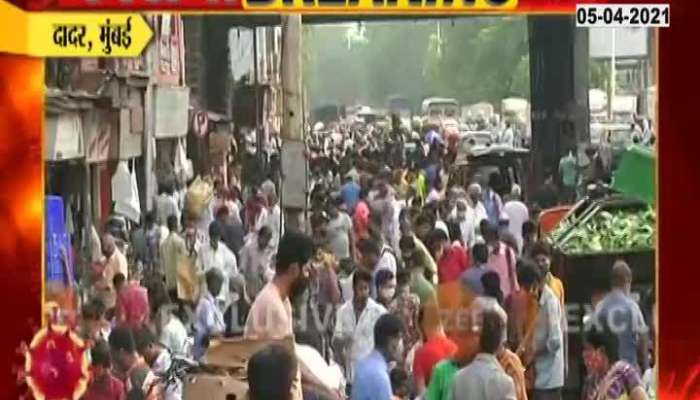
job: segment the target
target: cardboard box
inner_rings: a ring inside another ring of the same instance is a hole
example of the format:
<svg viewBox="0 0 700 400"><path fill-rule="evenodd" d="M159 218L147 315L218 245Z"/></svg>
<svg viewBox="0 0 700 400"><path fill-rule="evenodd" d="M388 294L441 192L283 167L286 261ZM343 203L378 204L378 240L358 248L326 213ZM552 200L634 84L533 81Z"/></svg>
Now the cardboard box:
<svg viewBox="0 0 700 400"><path fill-rule="evenodd" d="M241 369L245 371L247 363L251 356L264 347L271 344L277 344L283 346L293 353L295 352L293 337L276 340L256 340L236 338L228 339L212 340L206 354L207 365L224 368Z"/></svg>
<svg viewBox="0 0 700 400"><path fill-rule="evenodd" d="M192 374L185 378L183 394L183 399L191 400L245 400L247 396L248 385L244 382L227 375L203 374Z"/></svg>

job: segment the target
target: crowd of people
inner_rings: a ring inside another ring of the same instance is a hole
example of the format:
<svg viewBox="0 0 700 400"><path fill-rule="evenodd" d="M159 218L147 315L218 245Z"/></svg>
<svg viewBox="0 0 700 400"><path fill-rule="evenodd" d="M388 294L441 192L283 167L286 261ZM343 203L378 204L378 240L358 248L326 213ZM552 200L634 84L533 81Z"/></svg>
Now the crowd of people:
<svg viewBox="0 0 700 400"><path fill-rule="evenodd" d="M130 245L130 257L113 231L103 233L91 273L91 293L81 312L82 334L94 343L90 354L94 371L85 399L182 399L182 384L164 386L159 380L176 353L205 363L209 342L218 338L239 336L259 340L293 338L296 343L314 349L330 365L342 370L341 387L327 387L320 374L283 346L271 345L253 355L248 363L247 380L250 400L291 399L333 399L374 400L409 399L446 400L561 399L568 371L568 324L564 283L554 275L552 248L537 232L537 216L517 185L503 189L499 175L477 176L465 186L448 185L450 143L429 131L411 152L402 151L413 135L395 125L382 134L370 126L356 127L339 126L333 133L342 139L320 146L319 137L312 135L308 145L314 185L309 194L308 234L284 226L274 174L262 183L248 188L215 186L215 195L205 212L193 216L171 188L163 187L154 212L145 216L142 226L125 236ZM587 371L583 400L648 399L654 394L649 328L653 321L630 296L631 270L623 261L612 266L611 291L595 291L593 312L587 317L583 355Z"/></svg>

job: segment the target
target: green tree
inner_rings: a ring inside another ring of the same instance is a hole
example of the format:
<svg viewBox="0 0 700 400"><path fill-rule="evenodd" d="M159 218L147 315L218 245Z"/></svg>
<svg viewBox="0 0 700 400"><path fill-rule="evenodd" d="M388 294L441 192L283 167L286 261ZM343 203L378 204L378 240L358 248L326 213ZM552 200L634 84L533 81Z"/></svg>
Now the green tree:
<svg viewBox="0 0 700 400"><path fill-rule="evenodd" d="M354 41L348 47L348 37L354 37L361 30L352 28L349 36L348 25L329 25L305 27L305 51L304 78L311 106L329 102L353 103L357 102L382 107L388 96L397 94L409 98L417 108L423 98L432 96L453 97L465 104L481 101L497 102L508 96L529 97L529 63L526 19L522 17L472 17L453 20L429 20L371 23L366 24L361 40Z"/></svg>

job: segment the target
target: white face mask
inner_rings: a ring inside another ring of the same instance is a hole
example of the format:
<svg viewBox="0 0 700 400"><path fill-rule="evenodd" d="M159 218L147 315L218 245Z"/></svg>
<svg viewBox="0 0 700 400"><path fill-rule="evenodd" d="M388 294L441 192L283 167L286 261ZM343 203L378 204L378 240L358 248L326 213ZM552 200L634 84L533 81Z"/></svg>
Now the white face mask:
<svg viewBox="0 0 700 400"><path fill-rule="evenodd" d="M393 299L395 295L396 289L397 288L391 287L389 288L384 288L380 289L380 296L384 299Z"/></svg>

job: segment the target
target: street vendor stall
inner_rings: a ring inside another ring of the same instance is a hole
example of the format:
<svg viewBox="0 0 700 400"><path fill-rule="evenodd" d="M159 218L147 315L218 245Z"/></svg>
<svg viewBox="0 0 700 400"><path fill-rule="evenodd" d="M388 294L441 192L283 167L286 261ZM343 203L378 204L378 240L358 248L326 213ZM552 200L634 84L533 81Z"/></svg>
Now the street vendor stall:
<svg viewBox="0 0 700 400"><path fill-rule="evenodd" d="M569 373L565 387L573 391L581 390L585 370L580 355L582 351L583 318L592 312L592 296L604 293L610 289L610 274L613 263L619 260L625 261L633 271L632 295L638 300L653 289L655 281L655 233L656 213L649 204L625 195L616 194L595 198L588 197L575 205L553 231L547 236L555 249L554 266L557 274L563 282L566 292L567 315L569 326Z"/></svg>

